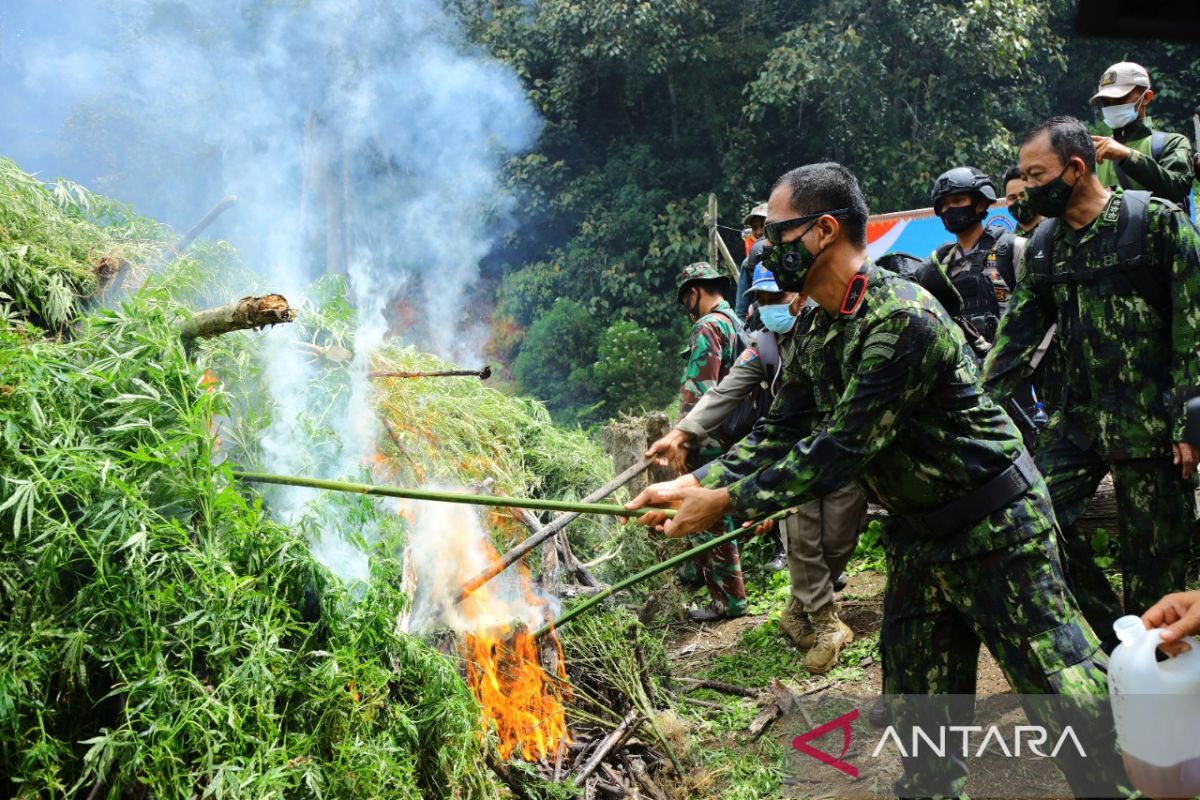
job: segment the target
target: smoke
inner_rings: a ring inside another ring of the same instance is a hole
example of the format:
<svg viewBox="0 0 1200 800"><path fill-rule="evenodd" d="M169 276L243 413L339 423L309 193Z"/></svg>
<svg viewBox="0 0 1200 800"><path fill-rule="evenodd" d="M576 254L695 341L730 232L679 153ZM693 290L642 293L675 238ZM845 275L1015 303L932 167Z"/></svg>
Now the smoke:
<svg viewBox="0 0 1200 800"><path fill-rule="evenodd" d="M350 478L374 452L374 419L366 376L372 352L396 328L397 308L408 321L404 333L421 348L469 366L479 366L482 316L468 293L511 207L498 176L503 159L532 145L540 126L514 73L468 46L437 0L190 0L34 0L0 5L0 62L7 84L0 96L0 149L27 170L72 179L185 230L224 194L240 198L205 235L229 239L268 285L299 306L311 281L329 272L345 276L357 319L349 385L333 397L291 341L299 332L286 326L264 337L266 380L273 393L272 425L261 441L265 467L282 472ZM363 559L346 551L345 532L326 524L313 550L334 571L352 580L366 573ZM312 492L283 490L272 505L295 524Z"/></svg>
<svg viewBox="0 0 1200 800"><path fill-rule="evenodd" d="M557 601L538 596L530 579L515 568L506 570L460 604L454 602L460 587L496 562L498 556L481 524L476 510L467 506L442 503L420 502L413 505L414 531L405 552L406 566L411 567L415 585L406 629L416 633L442 624L458 634L505 631L515 624L522 624L531 630L540 626L548 613L552 617L557 615Z"/></svg>

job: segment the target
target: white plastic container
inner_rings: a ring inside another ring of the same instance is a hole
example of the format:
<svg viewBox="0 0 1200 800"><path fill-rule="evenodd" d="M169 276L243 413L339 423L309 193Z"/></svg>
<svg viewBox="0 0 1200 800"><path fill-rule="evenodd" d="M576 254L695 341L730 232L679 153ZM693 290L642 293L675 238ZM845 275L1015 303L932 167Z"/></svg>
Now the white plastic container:
<svg viewBox="0 0 1200 800"><path fill-rule="evenodd" d="M1159 662L1155 652L1162 639L1158 630L1146 630L1138 616L1124 616L1113 624L1121 643L1110 657L1108 679L1117 733L1127 773L1134 787L1150 798L1190 798L1200 795L1200 643L1190 636L1182 639L1192 647L1187 653Z"/></svg>

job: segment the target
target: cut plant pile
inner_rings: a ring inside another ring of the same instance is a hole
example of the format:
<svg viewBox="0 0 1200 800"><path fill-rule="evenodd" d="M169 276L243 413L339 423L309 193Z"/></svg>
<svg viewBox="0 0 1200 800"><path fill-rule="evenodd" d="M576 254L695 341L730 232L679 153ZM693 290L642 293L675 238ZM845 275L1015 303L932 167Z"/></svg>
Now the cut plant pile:
<svg viewBox="0 0 1200 800"><path fill-rule="evenodd" d="M64 183L52 190L0 160L0 545L0 795L20 797L496 797L506 792L486 765L493 742L479 737L479 713L454 660L395 628L407 600L399 589L404 522L396 516L371 545L371 580L352 592L315 561L302 527L291 530L272 521L255 495L232 482L221 458L253 454L256 436L270 421L259 400L244 393L261 379L263 367L253 334L234 334L200 344L192 362L180 340L178 324L195 310L261 290L223 246L193 246L115 310L85 311L100 289L90 259L98 255L150 265L173 235L155 223ZM413 381L380 391L400 426L397 440L421 477L493 478L508 491L580 495L607 476L597 450L549 425L543 408L478 385ZM332 298L323 308L302 307L314 344L352 346L335 286L320 286L311 295ZM434 360L396 345L379 355L379 366L401 369L434 366ZM378 512L364 500L358 509L364 517ZM469 429L472 420L488 420L489 429ZM214 421L221 422L222 442L214 443ZM234 296L206 296L222 285Z"/></svg>

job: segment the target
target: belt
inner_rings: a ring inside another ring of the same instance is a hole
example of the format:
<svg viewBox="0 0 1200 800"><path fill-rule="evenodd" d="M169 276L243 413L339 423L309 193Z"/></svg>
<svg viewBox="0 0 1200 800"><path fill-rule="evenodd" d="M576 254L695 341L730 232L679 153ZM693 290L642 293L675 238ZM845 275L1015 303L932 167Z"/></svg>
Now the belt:
<svg viewBox="0 0 1200 800"><path fill-rule="evenodd" d="M926 513L907 516L906 521L919 532L927 536L940 537L949 535L968 528L1007 506L1026 492L1035 482L1039 474L1031 454L1024 448L1008 468L982 485L962 496Z"/></svg>

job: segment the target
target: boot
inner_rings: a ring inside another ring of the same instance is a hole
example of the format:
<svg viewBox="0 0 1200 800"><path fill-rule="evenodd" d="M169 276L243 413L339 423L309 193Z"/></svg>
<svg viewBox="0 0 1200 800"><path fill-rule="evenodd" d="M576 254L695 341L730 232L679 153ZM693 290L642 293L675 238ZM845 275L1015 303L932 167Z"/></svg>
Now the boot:
<svg viewBox="0 0 1200 800"><path fill-rule="evenodd" d="M806 650L812 648L816 641L816 634L807 614L803 611L794 597L789 597L787 605L779 620L779 627L788 639L799 649Z"/></svg>
<svg viewBox="0 0 1200 800"><path fill-rule="evenodd" d="M834 604L830 602L810 616L816 635L816 642L804 659L804 667L812 674L823 674L836 665L842 648L854 640L853 631L838 618Z"/></svg>
<svg viewBox="0 0 1200 800"><path fill-rule="evenodd" d="M772 560L768 563L768 569L773 572L778 572L787 568L786 553L781 539L777 536L774 541L774 551Z"/></svg>

